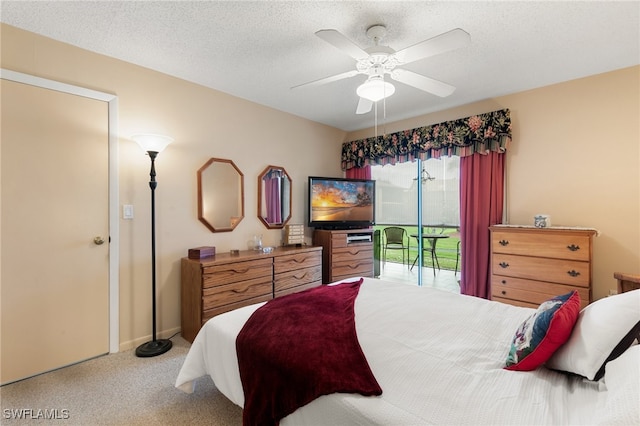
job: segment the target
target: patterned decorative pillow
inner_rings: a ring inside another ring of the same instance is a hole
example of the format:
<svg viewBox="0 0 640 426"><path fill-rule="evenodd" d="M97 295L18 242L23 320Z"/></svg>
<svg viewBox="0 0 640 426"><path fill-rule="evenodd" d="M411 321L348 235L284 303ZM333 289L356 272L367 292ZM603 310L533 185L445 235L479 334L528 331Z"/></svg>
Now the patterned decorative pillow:
<svg viewBox="0 0 640 426"><path fill-rule="evenodd" d="M577 290L563 295L555 297L542 303L535 312L522 323L517 330L511 345L510 351L507 358L505 370L530 371L545 363L553 354L570 336L580 311L580 298Z"/></svg>

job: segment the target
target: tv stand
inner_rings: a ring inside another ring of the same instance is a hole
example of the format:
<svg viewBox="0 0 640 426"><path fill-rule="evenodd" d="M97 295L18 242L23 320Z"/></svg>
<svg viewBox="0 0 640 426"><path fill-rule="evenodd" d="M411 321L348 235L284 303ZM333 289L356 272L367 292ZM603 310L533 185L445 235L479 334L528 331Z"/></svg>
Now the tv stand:
<svg viewBox="0 0 640 426"><path fill-rule="evenodd" d="M373 264L373 229L356 229L326 230L316 229L313 235L313 245L323 247L322 255L323 259L322 266L322 282L326 284L348 278L361 276L374 277Z"/></svg>

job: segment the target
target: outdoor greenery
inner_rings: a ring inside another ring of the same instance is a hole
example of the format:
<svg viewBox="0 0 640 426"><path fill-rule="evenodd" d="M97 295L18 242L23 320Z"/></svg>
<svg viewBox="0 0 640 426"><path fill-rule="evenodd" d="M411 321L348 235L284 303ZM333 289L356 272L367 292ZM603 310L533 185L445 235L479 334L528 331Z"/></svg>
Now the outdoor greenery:
<svg viewBox="0 0 640 426"><path fill-rule="evenodd" d="M435 230L439 233L441 231L445 234L454 234L449 238L439 239L436 248L437 257L441 269L451 270L455 270L457 244L459 240L459 234L456 229L446 228L444 230L440 229ZM410 236L418 233L418 226L399 226L406 230L410 240L409 264L411 265L418 255L418 247L416 239ZM388 250L386 254L386 262L402 263L402 252L399 250ZM389 225L375 225L374 230L380 230L381 242L381 246L380 259L383 260L383 229ZM431 267L431 258L427 253L423 259L423 266ZM460 270L460 265L457 269Z"/></svg>

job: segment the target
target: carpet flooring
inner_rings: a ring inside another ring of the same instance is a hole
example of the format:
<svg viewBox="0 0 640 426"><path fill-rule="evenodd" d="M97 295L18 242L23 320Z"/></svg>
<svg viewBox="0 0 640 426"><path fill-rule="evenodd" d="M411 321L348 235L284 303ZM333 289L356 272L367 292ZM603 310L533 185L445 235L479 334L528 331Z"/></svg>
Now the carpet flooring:
<svg viewBox="0 0 640 426"><path fill-rule="evenodd" d="M138 358L132 350L104 356L0 387L0 425L48 425L53 418L56 424L89 426L94 425L242 425L242 410L218 391L209 376L199 379L194 394L187 394L175 388L174 383L191 344L178 336L174 336L172 349L167 353L151 358Z"/></svg>

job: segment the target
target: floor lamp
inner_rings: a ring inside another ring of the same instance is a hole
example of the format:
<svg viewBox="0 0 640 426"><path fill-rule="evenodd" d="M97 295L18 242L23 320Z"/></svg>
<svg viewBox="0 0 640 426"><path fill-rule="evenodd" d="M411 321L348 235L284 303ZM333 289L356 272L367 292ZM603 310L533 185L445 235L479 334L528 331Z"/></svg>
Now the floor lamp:
<svg viewBox="0 0 640 426"><path fill-rule="evenodd" d="M149 156L151 160L150 179L149 186L151 190L151 244L152 266L152 323L153 327L152 336L152 340L141 345L136 348L136 356L141 357L153 357L167 352L173 346L170 339L156 339L156 267L155 244L155 191L157 184L155 177L156 176L154 163L156 156L174 140L166 136L147 134L138 134L131 137Z"/></svg>

